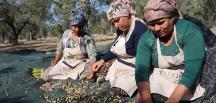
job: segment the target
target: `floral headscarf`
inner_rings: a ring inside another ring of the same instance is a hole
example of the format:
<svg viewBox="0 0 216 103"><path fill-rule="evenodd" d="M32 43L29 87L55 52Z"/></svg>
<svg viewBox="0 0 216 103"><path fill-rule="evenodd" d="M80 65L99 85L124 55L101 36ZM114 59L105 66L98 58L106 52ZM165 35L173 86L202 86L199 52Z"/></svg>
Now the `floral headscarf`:
<svg viewBox="0 0 216 103"><path fill-rule="evenodd" d="M113 0L111 4L110 3L109 7L107 11L107 16L109 21L110 20L117 17L132 15L135 15L136 11L135 10L135 4L129 0Z"/></svg>
<svg viewBox="0 0 216 103"><path fill-rule="evenodd" d="M158 19L162 18L171 17L177 17L181 16L181 15L177 8L176 7L176 0L149 0L144 9L144 14L145 18L147 21L147 22Z"/></svg>

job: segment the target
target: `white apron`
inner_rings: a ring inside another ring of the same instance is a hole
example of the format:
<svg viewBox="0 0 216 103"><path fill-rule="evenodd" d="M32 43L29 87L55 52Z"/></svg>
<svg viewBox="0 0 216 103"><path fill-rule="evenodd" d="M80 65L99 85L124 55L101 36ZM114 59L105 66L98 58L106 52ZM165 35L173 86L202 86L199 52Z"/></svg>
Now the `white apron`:
<svg viewBox="0 0 216 103"><path fill-rule="evenodd" d="M115 60L109 69L108 74L107 72L106 81L107 79L110 83L112 87L117 87L122 89L130 96L132 96L134 92L135 92L137 88L135 80L135 65L134 67L135 61L135 57L130 56L126 54L126 47L125 49L126 38L120 36L116 41L117 41L116 44L111 47L110 51L115 54L116 54L118 58Z"/></svg>
<svg viewBox="0 0 216 103"><path fill-rule="evenodd" d="M164 56L161 54L161 50L160 46L159 39L157 39L157 44L158 58L158 62L159 68L154 68L154 70L152 74L150 76L150 87L151 93L155 93L160 94L167 97L170 97L174 90L177 86L180 79L184 72L184 68L183 64L184 58L184 54L182 50L179 46L177 42L176 33L176 29L174 26L174 36L175 40L180 52L175 56ZM186 95L181 99L184 100L193 100L198 98L202 96L205 90L205 89L200 86L200 84L198 84L195 89L193 93L184 94ZM174 66L176 67L173 67Z"/></svg>
<svg viewBox="0 0 216 103"><path fill-rule="evenodd" d="M80 39L79 37L78 46L77 44L75 48L67 48L66 45L63 52L63 56L62 58L56 65L51 68L46 69L44 75L46 77L48 76L49 78L56 79L65 79L70 78L75 80L79 79L83 79L88 74L82 74L85 68L85 66L87 62L85 60L84 62L84 57L81 51L79 45Z"/></svg>

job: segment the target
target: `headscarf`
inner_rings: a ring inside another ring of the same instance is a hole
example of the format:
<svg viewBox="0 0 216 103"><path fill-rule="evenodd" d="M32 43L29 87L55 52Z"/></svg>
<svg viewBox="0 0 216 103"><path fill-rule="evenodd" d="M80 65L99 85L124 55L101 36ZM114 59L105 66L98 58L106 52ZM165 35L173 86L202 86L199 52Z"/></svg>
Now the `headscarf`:
<svg viewBox="0 0 216 103"><path fill-rule="evenodd" d="M77 25L82 26L84 26L86 24L86 20L84 15L83 14L79 12L74 12L76 13L72 13L70 19L70 25L73 26Z"/></svg>
<svg viewBox="0 0 216 103"><path fill-rule="evenodd" d="M108 8L107 13L108 20L110 20L114 18L123 16L134 15L136 14L135 8L135 4L129 0L113 0L111 4L110 4Z"/></svg>
<svg viewBox="0 0 216 103"><path fill-rule="evenodd" d="M163 18L171 17L175 17L179 18L181 15L177 8L176 7L176 0L149 0L144 9L144 16L147 21L147 22L158 19Z"/></svg>

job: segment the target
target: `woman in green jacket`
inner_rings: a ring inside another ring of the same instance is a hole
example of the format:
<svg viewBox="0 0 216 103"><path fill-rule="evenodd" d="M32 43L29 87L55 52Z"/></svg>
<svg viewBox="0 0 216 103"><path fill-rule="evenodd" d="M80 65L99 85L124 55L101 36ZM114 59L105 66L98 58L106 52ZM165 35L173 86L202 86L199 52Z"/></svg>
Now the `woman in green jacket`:
<svg viewBox="0 0 216 103"><path fill-rule="evenodd" d="M183 19L178 19L179 17L178 9L171 4L169 0L149 0L147 4L144 9L144 15L148 25L149 29L141 38L138 44L137 51L135 69L136 67L135 76L139 93L135 101L140 102L150 103L154 102L177 103L181 101L194 101L198 99L204 95L205 89L198 83L201 72L203 67L203 63L205 58L205 45L202 33L198 26L191 22ZM157 94L167 99L161 100L152 98L152 94Z"/></svg>

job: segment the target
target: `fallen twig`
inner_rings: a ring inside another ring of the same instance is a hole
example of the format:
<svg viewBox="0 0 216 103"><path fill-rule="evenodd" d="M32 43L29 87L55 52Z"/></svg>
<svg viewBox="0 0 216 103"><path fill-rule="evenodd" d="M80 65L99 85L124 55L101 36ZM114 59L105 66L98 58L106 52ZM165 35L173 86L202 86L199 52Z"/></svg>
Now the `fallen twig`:
<svg viewBox="0 0 216 103"><path fill-rule="evenodd" d="M4 90L6 94L6 96L9 96L7 91L4 87Z"/></svg>

